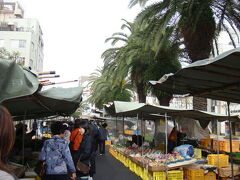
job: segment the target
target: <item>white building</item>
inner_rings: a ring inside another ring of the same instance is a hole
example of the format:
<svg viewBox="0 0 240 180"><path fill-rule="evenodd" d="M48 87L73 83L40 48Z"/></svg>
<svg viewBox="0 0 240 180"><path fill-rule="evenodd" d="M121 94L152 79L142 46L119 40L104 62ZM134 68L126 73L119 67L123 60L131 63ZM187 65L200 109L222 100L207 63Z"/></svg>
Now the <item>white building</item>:
<svg viewBox="0 0 240 180"><path fill-rule="evenodd" d="M34 19L27 19L23 18L24 12L17 2L13 3L3 3L3 6L0 7L0 48L4 48L10 52L19 52L20 56L17 60L21 62L25 67L31 67L31 69L37 72L43 71L43 45L44 47L42 36L42 31L40 26L38 20Z"/></svg>

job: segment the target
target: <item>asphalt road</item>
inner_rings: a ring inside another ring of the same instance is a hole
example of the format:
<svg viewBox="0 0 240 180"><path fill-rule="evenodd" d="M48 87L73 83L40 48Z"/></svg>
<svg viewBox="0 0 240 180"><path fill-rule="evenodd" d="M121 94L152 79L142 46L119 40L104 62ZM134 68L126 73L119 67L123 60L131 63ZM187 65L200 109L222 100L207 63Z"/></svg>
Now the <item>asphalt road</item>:
<svg viewBox="0 0 240 180"><path fill-rule="evenodd" d="M94 176L93 180L141 180L141 178L136 175L136 174L132 172L127 168L120 162L114 158L110 153L109 155L107 148L106 150L106 154L101 156L99 155L97 155L96 162L96 167L97 167L96 171L97 171L95 175Z"/></svg>

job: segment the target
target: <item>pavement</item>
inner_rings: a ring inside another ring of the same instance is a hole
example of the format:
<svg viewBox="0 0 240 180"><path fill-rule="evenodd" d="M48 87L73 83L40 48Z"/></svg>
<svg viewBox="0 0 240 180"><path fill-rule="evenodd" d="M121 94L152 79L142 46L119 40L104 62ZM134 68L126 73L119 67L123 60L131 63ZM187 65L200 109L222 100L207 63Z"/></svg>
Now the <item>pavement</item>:
<svg viewBox="0 0 240 180"><path fill-rule="evenodd" d="M96 171L97 171L93 178L93 180L141 180L141 178L136 175L136 174L132 172L120 162L117 160L109 153L107 147L106 149L106 154L104 155L97 155L96 162Z"/></svg>

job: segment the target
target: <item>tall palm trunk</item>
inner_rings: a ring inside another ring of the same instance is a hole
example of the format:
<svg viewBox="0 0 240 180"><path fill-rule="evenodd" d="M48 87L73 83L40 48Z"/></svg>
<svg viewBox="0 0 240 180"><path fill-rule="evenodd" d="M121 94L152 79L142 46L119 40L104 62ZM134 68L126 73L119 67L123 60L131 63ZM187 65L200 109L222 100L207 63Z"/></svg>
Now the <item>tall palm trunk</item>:
<svg viewBox="0 0 240 180"><path fill-rule="evenodd" d="M160 105L165 106L169 106L170 104L170 100L172 99L172 95L171 95L165 94L167 95L163 95L157 96L156 94L156 96L158 100Z"/></svg>
<svg viewBox="0 0 240 180"><path fill-rule="evenodd" d="M136 84L138 99L139 103L146 103L146 95L144 82L140 81L142 82L136 83Z"/></svg>
<svg viewBox="0 0 240 180"><path fill-rule="evenodd" d="M155 89L152 89L152 93L156 96L158 100L160 105L165 106L169 106L170 102L170 101L172 98L173 97L172 94L159 91Z"/></svg>

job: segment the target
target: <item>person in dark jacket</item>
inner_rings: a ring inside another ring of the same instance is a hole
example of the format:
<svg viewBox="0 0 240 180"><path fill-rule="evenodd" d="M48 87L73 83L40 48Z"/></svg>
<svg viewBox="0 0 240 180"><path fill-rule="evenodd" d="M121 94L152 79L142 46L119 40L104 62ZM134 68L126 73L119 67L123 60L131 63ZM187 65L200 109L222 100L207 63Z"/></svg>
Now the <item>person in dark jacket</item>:
<svg viewBox="0 0 240 180"><path fill-rule="evenodd" d="M99 145L99 151L100 155L106 154L105 153L105 140L107 140L107 135L108 133L106 127L107 127L107 123L104 123L103 125L99 127L100 136Z"/></svg>
<svg viewBox="0 0 240 180"><path fill-rule="evenodd" d="M89 124L89 128L91 129L92 147L92 151L90 161L91 168L90 169L90 174L89 172L90 177L94 177L93 176L96 172L96 163L95 165L97 151L98 147L98 145L100 138L100 133L98 127L94 122L92 119Z"/></svg>
<svg viewBox="0 0 240 180"><path fill-rule="evenodd" d="M79 152L78 156L78 160L83 163L89 166L90 166L90 161L92 150L92 143L91 132L88 123L88 121L84 120L83 120L79 122L80 129L84 129L85 132L84 132L82 141L79 148L78 152ZM89 176L89 174L83 174L81 171L80 173L77 169L77 174L78 180L87 180Z"/></svg>

